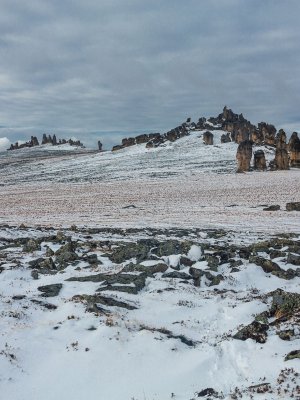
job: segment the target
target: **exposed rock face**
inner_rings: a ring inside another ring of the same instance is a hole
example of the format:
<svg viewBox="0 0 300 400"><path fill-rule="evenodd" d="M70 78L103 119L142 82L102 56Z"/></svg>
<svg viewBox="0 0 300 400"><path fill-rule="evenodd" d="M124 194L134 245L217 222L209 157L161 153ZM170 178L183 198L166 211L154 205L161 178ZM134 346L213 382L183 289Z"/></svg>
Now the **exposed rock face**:
<svg viewBox="0 0 300 400"><path fill-rule="evenodd" d="M288 144L288 148L290 155L290 166L292 167L296 167L300 168L300 140L297 132L293 132L293 134L292 134Z"/></svg>
<svg viewBox="0 0 300 400"><path fill-rule="evenodd" d="M267 145L274 146L275 146L276 142L276 127L275 129L274 125L268 124L264 122L262 122L258 124L258 137L263 141L259 142L254 141L257 143L263 143Z"/></svg>
<svg viewBox="0 0 300 400"><path fill-rule="evenodd" d="M262 144L264 140L264 138L262 134L259 130L254 130L256 131L251 132L250 137L250 139L253 143L258 144Z"/></svg>
<svg viewBox="0 0 300 400"><path fill-rule="evenodd" d="M249 139L251 132L255 131L256 127L249 122L249 121L244 118L243 114L236 114L230 109L225 106L222 113L217 117L217 121L221 126L223 130L230 132L232 140L236 142L236 143L240 143Z"/></svg>
<svg viewBox="0 0 300 400"><path fill-rule="evenodd" d="M266 170L267 167L266 164L265 154L263 150L256 150L254 154L254 169L257 170L262 170L260 171Z"/></svg>
<svg viewBox="0 0 300 400"><path fill-rule="evenodd" d="M283 129L279 130L278 134L276 138L276 148L274 164L275 169L280 170L288 170L289 168L289 160L288 156L286 140L286 135Z"/></svg>
<svg viewBox="0 0 300 400"><path fill-rule="evenodd" d="M213 140L214 136L210 131L206 131L205 133L204 131L203 138L203 142L207 145L213 145Z"/></svg>
<svg viewBox="0 0 300 400"><path fill-rule="evenodd" d="M240 143L237 150L237 154L236 157L238 164L237 172L242 172L249 171L250 169L250 164L252 156L252 142L248 140L247 140Z"/></svg>

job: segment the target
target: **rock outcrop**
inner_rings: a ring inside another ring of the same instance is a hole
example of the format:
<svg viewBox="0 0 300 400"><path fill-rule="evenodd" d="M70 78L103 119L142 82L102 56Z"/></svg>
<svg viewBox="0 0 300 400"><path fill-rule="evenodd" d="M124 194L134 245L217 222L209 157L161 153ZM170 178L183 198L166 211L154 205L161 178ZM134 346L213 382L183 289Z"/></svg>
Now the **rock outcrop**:
<svg viewBox="0 0 300 400"><path fill-rule="evenodd" d="M28 148L36 146L40 145L39 144L39 142L36 136L31 136L31 140L27 142L20 144L17 141L15 144L11 144L10 148L7 150L15 150L29 147Z"/></svg>
<svg viewBox="0 0 300 400"><path fill-rule="evenodd" d="M271 166L275 169L278 170L288 170L289 168L289 159L287 149L286 139L286 135L283 129L280 129L276 138L276 148L275 157L274 161Z"/></svg>
<svg viewBox="0 0 300 400"><path fill-rule="evenodd" d="M238 147L237 152L236 158L238 163L237 172L245 172L250 170L250 164L252 156L252 142L248 140L241 142Z"/></svg>
<svg viewBox="0 0 300 400"><path fill-rule="evenodd" d="M275 146L276 144L276 127L275 129L274 125L265 123L266 122L262 122L258 124L258 136L261 140L261 142L257 142L255 143L263 144L271 146Z"/></svg>
<svg viewBox="0 0 300 400"><path fill-rule="evenodd" d="M98 150L101 151L102 151L102 146L103 146L100 140L99 140L97 144L98 144Z"/></svg>
<svg viewBox="0 0 300 400"><path fill-rule="evenodd" d="M213 140L214 136L210 131L206 131L205 133L204 131L203 138L203 142L207 145L213 145Z"/></svg>
<svg viewBox="0 0 300 400"><path fill-rule="evenodd" d="M263 171L267 169L266 160L265 158L265 154L263 150L258 150L254 152L254 169L257 170Z"/></svg>
<svg viewBox="0 0 300 400"><path fill-rule="evenodd" d="M221 139L221 143L226 143L231 142L231 138L229 133L225 133L227 134L222 134Z"/></svg>
<svg viewBox="0 0 300 400"><path fill-rule="evenodd" d="M292 167L296 167L300 168L300 140L297 132L293 132L293 134L292 134L288 144L288 150L290 154L290 166Z"/></svg>
<svg viewBox="0 0 300 400"><path fill-rule="evenodd" d="M54 146L55 146L63 144L68 144L72 146L76 146L83 147L83 145L79 140L67 139L69 140L63 139L59 139L59 141L58 141L56 136L54 133L53 138L51 135L43 134L41 145L50 144ZM24 148L28 148L32 147L39 146L39 142L36 136L31 136L31 140L25 143L21 144L20 145L17 141L14 145L13 143L8 150L15 150Z"/></svg>

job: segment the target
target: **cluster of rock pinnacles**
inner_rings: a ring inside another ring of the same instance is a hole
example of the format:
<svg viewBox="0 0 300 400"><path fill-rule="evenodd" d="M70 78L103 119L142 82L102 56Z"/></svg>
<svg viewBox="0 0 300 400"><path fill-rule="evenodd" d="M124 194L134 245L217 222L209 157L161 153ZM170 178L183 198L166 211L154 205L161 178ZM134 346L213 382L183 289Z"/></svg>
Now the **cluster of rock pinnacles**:
<svg viewBox="0 0 300 400"><path fill-rule="evenodd" d="M64 144L68 144L72 146L78 146L82 147L83 146L80 140L67 139L57 139L56 135L50 136L52 135L43 134L41 145L49 144L55 146ZM28 148L32 147L39 146L40 144L37 137L32 135L30 140L24 143L20 144L17 141L15 144L11 144L10 148L7 150L15 150L23 148Z"/></svg>
<svg viewBox="0 0 300 400"><path fill-rule="evenodd" d="M112 150L114 151L137 144L145 143L147 148L157 147L167 141L173 142L182 137L187 135L194 130L206 130L203 134L203 142L208 145L214 145L214 136L212 131L217 130L222 130L226 132L221 137L221 143L235 142L239 145L237 151L237 172L242 172L249 171L251 167L251 161L253 155L253 169L262 171L267 169L274 170L285 170L291 167L300 167L300 140L296 131L293 133L288 144L286 134L282 129L277 132L274 125L263 122L254 125L249 121L244 118L243 114L236 114L230 109L225 106L222 113L215 117L208 118L200 117L197 123L193 122L188 118L186 122L164 134L156 133L145 134L133 137L123 139L121 145L114 146ZM267 165L264 150L260 149L253 152L254 146L263 146L275 149L275 158Z"/></svg>

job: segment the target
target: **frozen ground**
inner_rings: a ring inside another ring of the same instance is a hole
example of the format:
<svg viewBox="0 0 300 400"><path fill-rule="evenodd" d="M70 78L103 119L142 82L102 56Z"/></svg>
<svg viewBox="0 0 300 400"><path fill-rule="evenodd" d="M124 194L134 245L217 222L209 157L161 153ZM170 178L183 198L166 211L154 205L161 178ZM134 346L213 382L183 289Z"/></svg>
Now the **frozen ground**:
<svg viewBox="0 0 300 400"><path fill-rule="evenodd" d="M263 400L286 399L300 400L299 357L284 361L289 353L300 349L300 213L285 211L286 202L299 201L300 170L239 174L235 174L236 143L219 144L221 132L215 132L216 146L203 146L200 131L161 148L148 150L142 145L115 152L100 153L84 150L27 149L0 155L0 394L8 400L130 400L253 399ZM264 207L276 204L282 206L280 211L263 211ZM273 150L268 149L266 158L273 159Z"/></svg>
<svg viewBox="0 0 300 400"><path fill-rule="evenodd" d="M287 261L286 255L291 251L299 251L299 236L290 239L274 238L258 246L258 238L246 236L235 241L232 233L198 230L188 232L146 231L128 233L116 231L66 231L1 228L0 233L1 248L0 303L1 334L0 339L0 390L3 396L12 400L98 399L123 400L163 400L168 399L187 400L198 398L202 390L213 388L216 396L203 398L244 399L300 399L299 359L285 361L286 354L299 349L300 342L299 317L300 296L297 307L288 310L284 320L279 312L273 316L271 309L273 291L281 288L287 293L299 293L300 269ZM233 335L264 312L269 312L267 334L264 340L252 338L237 340ZM262 259L270 260L271 248L279 252L274 260L282 271L295 271L288 279L266 272L249 257L248 251ZM61 284L60 292L45 297L43 286ZM60 251L67 243L72 243L72 257L65 252L63 265L59 260ZM51 259L54 263L48 268L39 263L49 260L49 248L53 251ZM284 340L278 335L287 331L292 332L290 340ZM137 292L132 290L138 287L136 277L141 277L143 281ZM29 249L29 238L34 238L36 247ZM117 277L117 282L107 285L106 281L111 277ZM198 273L203 275L200 281L194 278ZM175 241L176 234L181 236L180 241ZM148 247L149 253L143 251L143 246Z"/></svg>
<svg viewBox="0 0 300 400"><path fill-rule="evenodd" d="M160 148L147 150L143 144L112 153L76 152L71 154L47 151L30 151L30 158L27 150L12 152L0 159L0 222L15 224L19 223L64 226L73 224L133 227L156 226L212 227L217 226L240 230L279 231L298 231L300 227L300 220L297 214L284 211L286 202L299 201L300 170L259 173L235 174L236 163L235 158L237 145L234 143L220 144L220 137L223 132L215 132L215 146L204 146L201 138L202 132L194 132L189 136ZM279 204L283 211L273 212L263 211L264 205ZM267 158L272 160L273 150L267 149Z"/></svg>

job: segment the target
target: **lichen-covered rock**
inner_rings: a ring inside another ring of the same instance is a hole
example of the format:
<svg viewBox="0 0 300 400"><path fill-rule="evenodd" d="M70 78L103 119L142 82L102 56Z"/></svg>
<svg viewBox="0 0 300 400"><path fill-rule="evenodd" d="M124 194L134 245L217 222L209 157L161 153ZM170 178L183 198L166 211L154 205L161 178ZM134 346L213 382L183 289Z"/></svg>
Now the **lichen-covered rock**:
<svg viewBox="0 0 300 400"><path fill-rule="evenodd" d="M272 297L272 303L270 311L270 316L275 316L276 318L280 318L284 316L286 317L290 317L300 310L300 293L294 293L286 292L282 289L278 289L271 293Z"/></svg>
<svg viewBox="0 0 300 400"><path fill-rule="evenodd" d="M294 265L299 266L300 266L300 255L291 253L289 253L287 258L287 262Z"/></svg>
<svg viewBox="0 0 300 400"><path fill-rule="evenodd" d="M237 168L237 172L245 172L250 170L250 164L252 156L252 142L248 140L241 142L238 147L236 157L238 165Z"/></svg>
<svg viewBox="0 0 300 400"><path fill-rule="evenodd" d="M154 265L148 266L146 266L141 264L137 264L131 263L127 265L123 268L122 272L142 272L146 274L150 277L157 273L163 273L167 271L168 267L165 263L160 262Z"/></svg>
<svg viewBox="0 0 300 400"><path fill-rule="evenodd" d="M30 239L24 244L23 248L23 252L27 252L28 253L41 250L41 248L40 244L37 240L31 239Z"/></svg>
<svg viewBox="0 0 300 400"><path fill-rule="evenodd" d="M269 326L269 325L255 320L250 324L246 326L237 332L233 337L235 339L242 340L244 341L248 339L252 339L259 343L265 343L267 339L267 333Z"/></svg>
<svg viewBox="0 0 300 400"><path fill-rule="evenodd" d="M286 355L285 360L286 361L287 361L295 359L300 359L300 350L295 350L290 352Z"/></svg>
<svg viewBox="0 0 300 400"><path fill-rule="evenodd" d="M76 243L71 241L69 241L64 245L59 248L55 253L56 258L56 262L62 266L66 266L68 262L72 262L78 259L78 256L75 251L76 247Z"/></svg>

